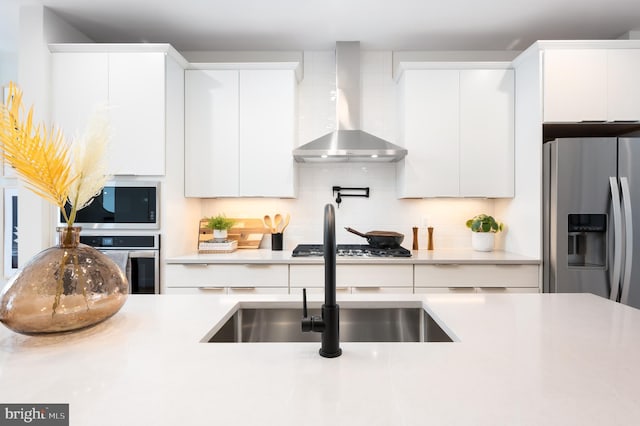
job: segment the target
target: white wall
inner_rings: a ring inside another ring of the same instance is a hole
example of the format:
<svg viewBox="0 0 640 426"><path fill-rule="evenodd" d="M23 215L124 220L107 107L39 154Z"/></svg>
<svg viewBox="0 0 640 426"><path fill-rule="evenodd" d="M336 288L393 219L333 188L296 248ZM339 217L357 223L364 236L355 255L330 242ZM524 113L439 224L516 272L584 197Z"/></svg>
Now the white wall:
<svg viewBox="0 0 640 426"><path fill-rule="evenodd" d="M18 56L17 52L0 51L0 87L7 85L11 81L18 81Z"/></svg>
<svg viewBox="0 0 640 426"><path fill-rule="evenodd" d="M18 83L24 93L24 103L27 108L34 105L34 117L37 122L50 123L50 54L47 43L68 42L84 42L92 41L76 30L52 12L40 5L28 5L20 8L19 27ZM19 193L18 222L19 248L19 266L43 249L52 245L55 226L51 219L54 207L22 186Z"/></svg>
<svg viewBox="0 0 640 426"><path fill-rule="evenodd" d="M494 201L482 199L446 199L400 200L396 198L395 175L395 164L350 163L346 164L299 164L299 193L297 199L211 199L202 201L202 217L223 213L230 217L262 217L266 214L290 213L292 218L285 234L285 249L293 249L298 243L320 243L322 239L322 219L324 204L333 202L332 185L371 187L371 198L345 198L336 213L337 243L366 243L363 239L342 229L347 225L364 232L376 229L395 231L405 234L404 246L411 249L413 225L420 227L419 247L427 248L426 226L434 226L435 248L455 248L470 247L470 235L464 224L467 219L478 213L494 214ZM335 95L335 59L333 51L306 51L304 55L304 79L299 86L299 100L298 141L300 145L334 130L336 126ZM362 129L392 142L397 141L396 86L392 78L392 53L388 51L379 52L363 51L361 59L362 88L361 93ZM271 241L265 236L262 247L268 247Z"/></svg>

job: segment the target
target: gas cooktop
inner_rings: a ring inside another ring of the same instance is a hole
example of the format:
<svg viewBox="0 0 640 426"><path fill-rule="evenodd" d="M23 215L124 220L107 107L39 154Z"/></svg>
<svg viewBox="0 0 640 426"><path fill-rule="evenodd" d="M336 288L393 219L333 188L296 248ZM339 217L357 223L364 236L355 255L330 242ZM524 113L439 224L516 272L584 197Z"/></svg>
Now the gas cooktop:
<svg viewBox="0 0 640 426"><path fill-rule="evenodd" d="M336 248L337 250L337 256L354 257L410 257L412 256L410 251L402 247L388 249L375 248L369 245L347 244L338 244ZM300 244L292 251L292 257L310 257L323 256L324 252L323 245L319 244Z"/></svg>

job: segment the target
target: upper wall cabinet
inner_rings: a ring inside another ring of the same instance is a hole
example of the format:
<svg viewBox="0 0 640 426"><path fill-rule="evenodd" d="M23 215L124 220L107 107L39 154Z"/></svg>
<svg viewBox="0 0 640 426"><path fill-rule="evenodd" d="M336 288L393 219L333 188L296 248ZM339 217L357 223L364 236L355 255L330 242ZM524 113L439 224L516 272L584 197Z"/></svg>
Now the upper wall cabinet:
<svg viewBox="0 0 640 426"><path fill-rule="evenodd" d="M96 46L97 52L91 52L92 45L83 45L80 52L77 45L52 45L52 121L60 126L68 137L79 136L84 130L92 113L100 106L109 106L111 133L109 152L109 173L115 175L155 175L160 176L165 174L165 161L166 85L171 83L167 77L167 60L171 60L166 52L132 51L115 51L118 45L111 45L114 51L105 51L105 46Z"/></svg>
<svg viewBox="0 0 640 426"><path fill-rule="evenodd" d="M640 103L636 101L640 96L640 49L621 49L591 48L573 49L560 48L543 50L543 110L545 122L619 121L640 121Z"/></svg>
<svg viewBox="0 0 640 426"><path fill-rule="evenodd" d="M297 84L294 68L288 69L231 69L218 70L208 69L186 70L185 79L185 196L190 197L296 197L296 169L292 154L296 138L296 94Z"/></svg>
<svg viewBox="0 0 640 426"><path fill-rule="evenodd" d="M398 196L402 198L439 197L514 197L514 77L512 69L405 69L399 77L401 144L410 152L397 166Z"/></svg>

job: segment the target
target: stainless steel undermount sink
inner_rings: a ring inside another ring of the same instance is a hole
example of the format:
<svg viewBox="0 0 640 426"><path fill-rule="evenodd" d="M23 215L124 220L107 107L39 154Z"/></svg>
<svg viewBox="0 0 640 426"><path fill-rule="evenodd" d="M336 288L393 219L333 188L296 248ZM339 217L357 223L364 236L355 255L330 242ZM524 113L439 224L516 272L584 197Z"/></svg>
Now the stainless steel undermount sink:
<svg viewBox="0 0 640 426"><path fill-rule="evenodd" d="M345 342L454 342L453 338L421 307L344 307L340 306L340 341ZM320 333L302 333L301 328L302 308L290 306L286 307L251 307L239 307L228 318L217 325L203 338L201 342L218 343L278 342L319 342L321 338Z"/></svg>

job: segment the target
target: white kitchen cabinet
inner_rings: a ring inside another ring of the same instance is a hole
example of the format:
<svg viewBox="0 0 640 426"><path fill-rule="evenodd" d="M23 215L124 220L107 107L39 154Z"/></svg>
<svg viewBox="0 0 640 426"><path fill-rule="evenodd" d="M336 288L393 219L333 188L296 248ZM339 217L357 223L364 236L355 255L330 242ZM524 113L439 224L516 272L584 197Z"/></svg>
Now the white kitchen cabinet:
<svg viewBox="0 0 640 426"><path fill-rule="evenodd" d="M518 288L537 289L539 285L539 266L524 264L505 264L495 265L485 264L481 265L461 264L430 264L428 265L415 265L414 274L414 280L416 291L420 288L446 288L450 289L465 288L483 291L490 291L487 289L507 289Z"/></svg>
<svg viewBox="0 0 640 426"><path fill-rule="evenodd" d="M398 195L402 198L411 197L459 196L459 72L450 70L406 70L399 82L402 138L401 144L408 149L409 153L397 166Z"/></svg>
<svg viewBox="0 0 640 426"><path fill-rule="evenodd" d="M572 122L606 120L607 114L607 51L603 49L550 49L544 51L543 98L544 122Z"/></svg>
<svg viewBox="0 0 640 426"><path fill-rule="evenodd" d="M407 69L402 72L399 82L401 143L410 153L396 166L397 192L400 198L435 197L512 197L514 193L514 77L512 69Z"/></svg>
<svg viewBox="0 0 640 426"><path fill-rule="evenodd" d="M234 70L185 70L185 196L190 197L208 197L213 196L230 197L239 195L239 116L238 109L239 101L238 92L239 72Z"/></svg>
<svg viewBox="0 0 640 426"><path fill-rule="evenodd" d="M55 45L52 55L52 121L60 126L69 138L81 135L84 130L93 111L102 106L109 106L111 132L108 173L115 175L165 175L165 114L166 84L172 84L167 80L166 67L167 56L165 52L106 52L102 46L99 52L91 52L92 47L86 47L81 52L71 45L72 51L66 51L62 45Z"/></svg>
<svg viewBox="0 0 640 426"><path fill-rule="evenodd" d="M296 78L294 69L242 69L238 70L186 70L185 195L191 197L296 197L296 171L292 153L295 146L295 133Z"/></svg>
<svg viewBox="0 0 640 426"><path fill-rule="evenodd" d="M560 48L556 49L545 49L543 55L543 113L545 122L617 121L640 121L640 105L635 101L640 95L640 82L637 77L640 72L640 49L619 49L589 48L575 49Z"/></svg>
<svg viewBox="0 0 640 426"><path fill-rule="evenodd" d="M112 146L110 150L110 173L117 175L165 175L165 107L166 91L165 87L166 75L166 55L161 52L110 52L109 57L109 103L112 120Z"/></svg>
<svg viewBox="0 0 640 426"><path fill-rule="evenodd" d="M292 151L295 147L295 126L296 83L294 70L240 70L240 97L240 196L295 197L295 166Z"/></svg>
<svg viewBox="0 0 640 426"><path fill-rule="evenodd" d="M512 70L460 70L459 166L460 180L460 197L512 197L514 193L514 74Z"/></svg>
<svg viewBox="0 0 640 426"><path fill-rule="evenodd" d="M443 288L439 287L415 287L415 294L505 294L528 293L539 293L539 289L536 287L520 287L514 288L492 287L479 288L469 287L447 287Z"/></svg>
<svg viewBox="0 0 640 426"><path fill-rule="evenodd" d="M215 264L203 263L197 264L186 263L182 264L166 264L165 277L165 288L209 288L214 290L220 288L231 289L246 288L246 289L267 287L288 289L288 264L259 264L255 263L243 264Z"/></svg>
<svg viewBox="0 0 640 426"><path fill-rule="evenodd" d="M607 52L607 81L608 97L607 101L608 115L608 120L625 121L639 121L640 119L640 87L640 49L609 49Z"/></svg>
<svg viewBox="0 0 640 426"><path fill-rule="evenodd" d="M68 139L74 139L82 134L86 127L92 113L99 107L108 104L108 53L101 52L91 53L61 53L53 53L51 61L52 83L51 87L52 93L52 122L61 129Z"/></svg>
<svg viewBox="0 0 640 426"><path fill-rule="evenodd" d="M369 292L402 292L407 289L410 293L413 287L413 265L407 264L400 265L384 264L368 264L364 265L338 264L336 268L336 284L339 289L349 289L351 293L364 291L369 288ZM291 289L298 288L324 288L324 265L305 265L291 264L289 280Z"/></svg>

